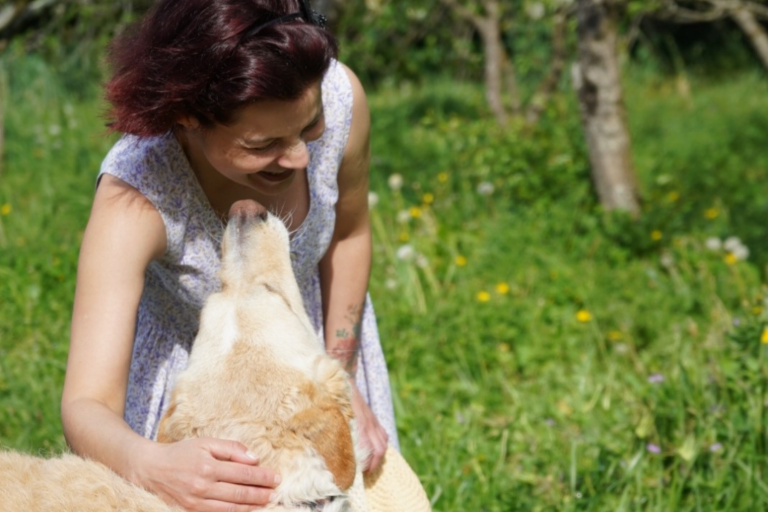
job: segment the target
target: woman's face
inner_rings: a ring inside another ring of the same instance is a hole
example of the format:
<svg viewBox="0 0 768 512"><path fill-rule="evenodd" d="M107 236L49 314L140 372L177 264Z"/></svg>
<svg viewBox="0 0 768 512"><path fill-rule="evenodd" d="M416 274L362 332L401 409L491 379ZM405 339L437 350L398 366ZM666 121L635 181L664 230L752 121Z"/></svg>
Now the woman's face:
<svg viewBox="0 0 768 512"><path fill-rule="evenodd" d="M255 190L263 195L277 195L289 188L297 173L306 169L309 159L307 143L321 138L325 128L320 87L318 83L308 89L299 99L287 101L265 100L245 106L239 111L231 125L216 124L211 127L203 127L193 118L186 118L179 121L183 127L182 142L195 172L205 175L214 171L236 183Z"/></svg>

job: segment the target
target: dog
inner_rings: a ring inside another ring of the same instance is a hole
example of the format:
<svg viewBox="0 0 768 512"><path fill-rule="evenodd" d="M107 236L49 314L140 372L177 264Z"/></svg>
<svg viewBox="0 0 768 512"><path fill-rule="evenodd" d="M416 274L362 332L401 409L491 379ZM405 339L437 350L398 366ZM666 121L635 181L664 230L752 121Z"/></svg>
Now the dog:
<svg viewBox="0 0 768 512"><path fill-rule="evenodd" d="M208 298L201 314L200 328L193 345L187 369L179 375L168 408L159 425L158 442L169 443L192 437L212 437L240 441L259 457L261 465L278 470L283 478L267 510L281 511L367 512L361 469L366 453L358 444L348 376L339 363L325 353L308 318L291 265L288 233L282 221L254 201L246 200L233 204L222 243L221 290ZM130 483L97 462L69 454L51 460L13 452L1 452L0 457L0 510L32 512L54 510L61 512L168 512L175 509L149 492Z"/></svg>

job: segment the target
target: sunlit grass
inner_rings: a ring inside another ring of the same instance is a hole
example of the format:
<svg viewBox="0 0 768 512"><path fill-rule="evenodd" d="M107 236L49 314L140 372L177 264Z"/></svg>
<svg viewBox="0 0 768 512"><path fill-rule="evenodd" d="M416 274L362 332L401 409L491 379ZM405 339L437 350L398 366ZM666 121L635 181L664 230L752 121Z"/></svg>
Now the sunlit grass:
<svg viewBox="0 0 768 512"><path fill-rule="evenodd" d="M766 371L764 359L767 291L760 270L767 216L759 219L768 172L757 113L768 108L767 94L752 94L745 107L738 98L753 90L766 91L763 82L747 75L727 84L694 84L691 99L682 99L664 83L633 83L628 91L636 160L648 212L639 224L605 217L594 202L576 112L569 98L558 99L538 131L500 131L476 114L483 111L481 89L440 83L422 89L387 89L370 94L373 118L372 217L375 245L371 287L390 369L403 451L422 479L436 511L587 510L762 510L768 502L765 425ZM11 80L4 172L0 177L0 421L0 444L29 451L63 447L58 408L66 356L78 246L87 217L99 164L110 144L100 120L101 104L67 92L49 66L31 58L0 60ZM726 248L712 248L708 239L736 236L751 250L748 259L729 260Z"/></svg>

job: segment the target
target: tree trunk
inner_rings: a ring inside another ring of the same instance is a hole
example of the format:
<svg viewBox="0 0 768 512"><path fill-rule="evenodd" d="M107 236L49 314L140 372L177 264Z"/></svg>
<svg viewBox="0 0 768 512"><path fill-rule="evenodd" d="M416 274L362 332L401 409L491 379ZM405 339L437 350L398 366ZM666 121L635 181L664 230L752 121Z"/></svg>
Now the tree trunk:
<svg viewBox="0 0 768 512"><path fill-rule="evenodd" d="M752 12L744 8L737 8L730 12L730 15L739 26L749 40L767 71L768 69L768 35L762 25L757 20Z"/></svg>
<svg viewBox="0 0 768 512"><path fill-rule="evenodd" d="M617 51L617 32L615 14L605 0L577 0L578 42L578 62L574 77L579 101L583 127L588 146L593 179L601 203L606 210L620 209L637 216L640 210L637 182L631 160L631 144L627 126Z"/></svg>
<svg viewBox="0 0 768 512"><path fill-rule="evenodd" d="M475 13L457 0L440 0L448 7L466 21L471 23L479 33L483 45L484 57L484 72L486 99L499 124L506 125L508 116L503 99L503 76L506 56L501 35L501 14L498 0L484 0L480 2L485 12L484 16Z"/></svg>
<svg viewBox="0 0 768 512"><path fill-rule="evenodd" d="M485 57L484 62L484 71L487 101L499 124L506 125L508 119L503 100L502 74L504 58L504 52L498 19L498 10L494 13L489 13L489 17L479 23L478 26L483 44Z"/></svg>

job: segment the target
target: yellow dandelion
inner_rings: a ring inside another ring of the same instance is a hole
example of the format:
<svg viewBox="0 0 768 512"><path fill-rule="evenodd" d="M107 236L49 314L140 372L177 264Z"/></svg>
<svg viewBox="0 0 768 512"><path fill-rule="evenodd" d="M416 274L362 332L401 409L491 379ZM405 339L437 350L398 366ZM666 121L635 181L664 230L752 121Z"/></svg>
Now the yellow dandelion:
<svg viewBox="0 0 768 512"><path fill-rule="evenodd" d="M422 202L427 205L432 204L434 201L434 195L431 193L424 193L422 197Z"/></svg>
<svg viewBox="0 0 768 512"><path fill-rule="evenodd" d="M675 202L679 200L680 196L679 192L675 191L671 191L667 196L668 201L671 202Z"/></svg>
<svg viewBox="0 0 768 512"><path fill-rule="evenodd" d="M412 218L420 218L422 215L422 209L418 207L414 206L409 209L409 212Z"/></svg>
<svg viewBox="0 0 768 512"><path fill-rule="evenodd" d="M398 237L399 241L404 243L409 241L410 239L410 237L408 233L406 232L401 232Z"/></svg>
<svg viewBox="0 0 768 512"><path fill-rule="evenodd" d="M614 330L613 331L609 331L608 335L608 339L611 341L617 341L622 340L623 336L622 332Z"/></svg>
<svg viewBox="0 0 768 512"><path fill-rule="evenodd" d="M558 411L567 416L573 413L573 409L568 403L563 400L560 400L556 405Z"/></svg>
<svg viewBox="0 0 768 512"><path fill-rule="evenodd" d="M449 176L447 172L440 172L437 176L438 181L441 183L446 183L448 180Z"/></svg>
<svg viewBox="0 0 768 512"><path fill-rule="evenodd" d="M763 312L763 308L760 306L754 306L752 309L752 313L755 315L759 315Z"/></svg>
<svg viewBox="0 0 768 512"><path fill-rule="evenodd" d="M504 353L506 353L510 351L510 346L506 343L500 343L498 346L498 351Z"/></svg>
<svg viewBox="0 0 768 512"><path fill-rule="evenodd" d="M457 255L454 260L456 265L460 267L463 267L467 265L467 259L465 256L461 255Z"/></svg>
<svg viewBox="0 0 768 512"><path fill-rule="evenodd" d="M662 239L663 235L663 233L659 230L653 230L650 235L652 240L654 241L658 241Z"/></svg>
<svg viewBox="0 0 768 512"><path fill-rule="evenodd" d="M714 208L708 208L704 213L705 218L712 220L718 217L719 215L719 211L718 209L713 207Z"/></svg>
<svg viewBox="0 0 768 512"><path fill-rule="evenodd" d="M768 344L768 327L765 327L761 335L761 336L760 340L762 344Z"/></svg>
<svg viewBox="0 0 768 512"><path fill-rule="evenodd" d="M730 252L724 257L724 261L729 265L734 265L739 261L737 257L734 253Z"/></svg>
<svg viewBox="0 0 768 512"><path fill-rule="evenodd" d="M591 321L592 320L592 316L590 312L584 309L580 309L576 314L576 318L578 322L582 323L586 323Z"/></svg>
<svg viewBox="0 0 768 512"><path fill-rule="evenodd" d="M484 303L490 301L491 297L490 293L486 291L481 291L477 293L476 298L478 301Z"/></svg>
<svg viewBox="0 0 768 512"><path fill-rule="evenodd" d="M7 204L3 204L0 208L0 214L4 216L5 216L9 215L12 211L12 207L10 204L6 203Z"/></svg>
<svg viewBox="0 0 768 512"><path fill-rule="evenodd" d="M504 295L510 292L510 288L508 284L504 282L499 282L495 287L497 293Z"/></svg>

